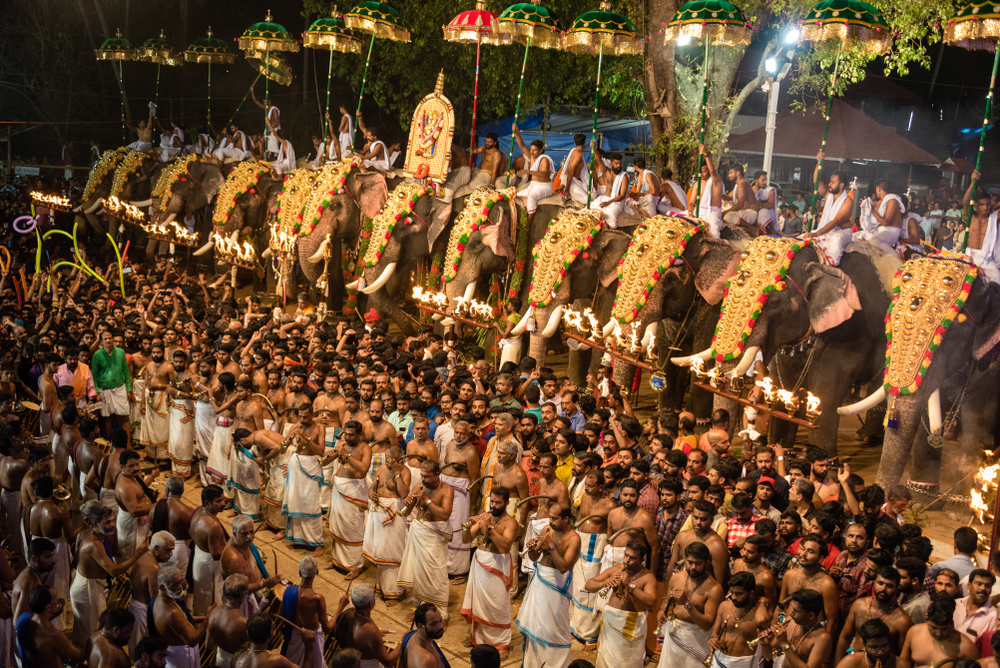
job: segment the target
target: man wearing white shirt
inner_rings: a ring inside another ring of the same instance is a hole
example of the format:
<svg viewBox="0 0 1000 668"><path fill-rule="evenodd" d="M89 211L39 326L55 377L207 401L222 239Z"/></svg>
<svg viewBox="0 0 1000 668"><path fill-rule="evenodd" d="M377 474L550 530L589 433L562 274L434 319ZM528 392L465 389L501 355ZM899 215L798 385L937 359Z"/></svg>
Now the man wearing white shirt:
<svg viewBox="0 0 1000 668"><path fill-rule="evenodd" d="M924 232L924 238L928 240L932 239L935 232L939 228L944 217L944 212L938 202L932 202L930 209L924 218L921 226Z"/></svg>

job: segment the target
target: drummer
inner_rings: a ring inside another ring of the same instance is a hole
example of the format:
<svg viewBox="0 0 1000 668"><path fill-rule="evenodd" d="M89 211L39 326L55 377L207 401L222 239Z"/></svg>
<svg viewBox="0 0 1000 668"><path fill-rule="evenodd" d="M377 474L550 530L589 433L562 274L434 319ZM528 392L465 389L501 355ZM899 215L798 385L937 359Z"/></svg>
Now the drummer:
<svg viewBox="0 0 1000 668"><path fill-rule="evenodd" d="M264 589L271 588L284 580L279 573L268 577L268 571L258 548L254 543L255 527L253 519L246 515L239 515L232 522L233 534L223 551L221 561L223 580L234 574L244 574L247 578L247 598L243 611L247 618L261 609L263 598L258 592Z"/></svg>

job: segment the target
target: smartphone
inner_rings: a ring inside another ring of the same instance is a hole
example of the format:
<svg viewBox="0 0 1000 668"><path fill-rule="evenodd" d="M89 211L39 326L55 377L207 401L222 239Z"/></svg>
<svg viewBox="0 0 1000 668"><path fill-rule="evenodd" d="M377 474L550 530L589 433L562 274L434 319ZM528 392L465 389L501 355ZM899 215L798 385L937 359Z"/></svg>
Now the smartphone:
<svg viewBox="0 0 1000 668"><path fill-rule="evenodd" d="M123 268L122 273L124 274L128 274L132 273L133 270L131 266L130 266Z"/></svg>

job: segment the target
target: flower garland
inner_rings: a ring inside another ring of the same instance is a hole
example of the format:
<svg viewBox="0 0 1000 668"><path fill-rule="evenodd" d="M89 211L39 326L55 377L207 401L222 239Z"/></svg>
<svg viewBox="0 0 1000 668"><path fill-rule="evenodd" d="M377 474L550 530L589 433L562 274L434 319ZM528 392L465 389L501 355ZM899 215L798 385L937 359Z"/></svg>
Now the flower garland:
<svg viewBox="0 0 1000 668"><path fill-rule="evenodd" d="M134 175L139 173L143 164L146 160L151 158L150 154L142 152L131 150L122 160L116 168L109 197L120 197L129 178Z"/></svg>
<svg viewBox="0 0 1000 668"><path fill-rule="evenodd" d="M690 239L696 234L704 231L704 227L685 218L676 216L657 215L645 221L636 228L626 252L618 263L619 285L612 310L612 316L622 324L630 323L636 318L660 279L674 262L682 256Z"/></svg>
<svg viewBox="0 0 1000 668"><path fill-rule="evenodd" d="M95 193L108 174L117 168L118 165L125 156L128 150L123 147L118 149L106 151L100 156L98 162L90 173L83 195L83 202L88 201Z"/></svg>
<svg viewBox="0 0 1000 668"><path fill-rule="evenodd" d="M733 276L727 283L719 318L711 345L717 361L730 361L740 356L770 293L775 290L782 290L786 287L783 280L794 257L799 250L811 244L811 241L789 237L770 237L762 236L755 238L741 255L741 262Z"/></svg>
<svg viewBox="0 0 1000 668"><path fill-rule="evenodd" d="M506 194L487 187L477 189L471 193L466 201L466 206L456 219L450 232L444 263L445 267L444 282L450 282L456 278L458 269L463 257L465 248L472 234L488 224L490 212L494 205L509 198Z"/></svg>
<svg viewBox="0 0 1000 668"><path fill-rule="evenodd" d="M304 169L297 169L286 174L283 182L283 186L277 198L277 219L280 225L289 236L296 236L302 219L302 214L306 201L311 193L316 181L316 172Z"/></svg>
<svg viewBox="0 0 1000 668"><path fill-rule="evenodd" d="M390 239L396 223L410 215L420 198L425 195L433 195L434 189L422 184L404 183L396 187L390 194L388 199L374 219L371 235L378 244L370 243L360 263L364 269L377 265Z"/></svg>
<svg viewBox="0 0 1000 668"><path fill-rule="evenodd" d="M346 249L342 253L342 266L344 270L345 286L350 282L360 277L363 272L363 267L360 261L351 264L350 257ZM362 227L357 249L357 259L365 255L370 244L373 224L373 220L362 216ZM346 288L347 298L343 308L344 315L349 315L357 312L357 290Z"/></svg>
<svg viewBox="0 0 1000 668"><path fill-rule="evenodd" d="M911 259L895 274L893 281L893 297L885 319L887 340L883 387L893 395L907 395L917 391L945 334L956 318L963 319L958 312L963 308L980 269L949 255L942 254Z"/></svg>
<svg viewBox="0 0 1000 668"><path fill-rule="evenodd" d="M516 252L512 273L509 280L507 294L507 299L519 297L521 289L525 270L529 239L527 210L523 207L515 207L518 215Z"/></svg>
<svg viewBox="0 0 1000 668"><path fill-rule="evenodd" d="M543 238L535 244L532 254L533 260L532 283L529 288L529 305L535 308L546 306L555 296L571 264L579 255L590 247L596 235L604 225L604 220L593 215L587 209L582 212L564 211L550 223Z"/></svg>
<svg viewBox="0 0 1000 668"><path fill-rule="evenodd" d="M168 166L161 175L153 192L153 198L160 196L160 212L166 213L178 183L186 183L190 165L194 162L202 162L202 157L198 155L189 155L177 159Z"/></svg>
<svg viewBox="0 0 1000 668"><path fill-rule="evenodd" d="M338 162L329 162L316 172L316 185L305 201L300 222L294 228L301 238L312 233L326 208L329 207L334 197L344 192L348 176L353 168L360 166L360 161L353 156L346 160Z"/></svg>
<svg viewBox="0 0 1000 668"><path fill-rule="evenodd" d="M242 161L229 174L224 183L219 189L212 221L214 226L222 226L226 225L240 197L247 193L253 193L256 186L262 176L272 174L273 170L270 163L260 162Z"/></svg>

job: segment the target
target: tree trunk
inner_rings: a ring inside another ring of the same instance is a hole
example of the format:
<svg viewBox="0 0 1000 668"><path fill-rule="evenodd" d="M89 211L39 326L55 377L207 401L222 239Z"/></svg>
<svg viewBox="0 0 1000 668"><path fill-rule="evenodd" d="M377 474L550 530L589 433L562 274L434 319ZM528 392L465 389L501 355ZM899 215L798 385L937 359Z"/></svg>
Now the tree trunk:
<svg viewBox="0 0 1000 668"><path fill-rule="evenodd" d="M675 178L679 179L678 169L679 165L676 154L672 149L676 136L674 112L677 105L677 84L674 70L675 50L672 42L664 43L661 27L677 12L678 0L665 0L665 2L654 2L646 4L645 27L645 37L649 40L646 47L645 66L644 97L653 135L653 142L658 164L665 164L675 172Z"/></svg>

